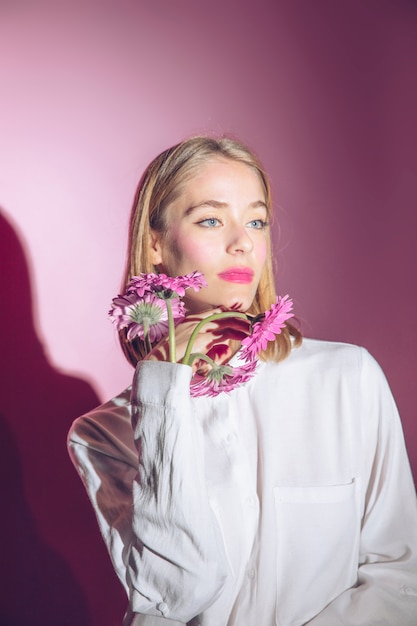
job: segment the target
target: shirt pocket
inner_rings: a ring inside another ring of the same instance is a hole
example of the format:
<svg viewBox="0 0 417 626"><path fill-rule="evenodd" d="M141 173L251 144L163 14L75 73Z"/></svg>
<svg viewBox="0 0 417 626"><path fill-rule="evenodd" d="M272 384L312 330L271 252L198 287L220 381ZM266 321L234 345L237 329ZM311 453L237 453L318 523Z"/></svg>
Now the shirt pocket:
<svg viewBox="0 0 417 626"><path fill-rule="evenodd" d="M276 622L278 626L301 626L318 613L341 592L355 584L357 577L360 522L357 511L355 495L355 481L348 484L300 487L282 486L274 488L274 494L277 530L277 591Z"/></svg>

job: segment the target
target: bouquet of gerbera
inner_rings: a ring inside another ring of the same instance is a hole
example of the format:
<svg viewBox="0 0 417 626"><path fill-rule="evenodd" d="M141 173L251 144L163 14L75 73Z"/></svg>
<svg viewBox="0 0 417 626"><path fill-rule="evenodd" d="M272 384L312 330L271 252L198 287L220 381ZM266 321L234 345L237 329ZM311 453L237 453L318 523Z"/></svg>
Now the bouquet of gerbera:
<svg viewBox="0 0 417 626"><path fill-rule="evenodd" d="M216 312L199 321L191 334L182 362L190 366L196 359L205 362L207 367L198 369L191 379L190 392L193 397L205 395L215 396L222 392L228 392L247 381L254 375L257 364L257 356L275 336L281 332L286 320L293 316L292 310L292 301L286 296L278 297L271 308L262 315L255 318L239 311L228 311ZM131 279L125 293L113 299L109 315L117 330L128 329L126 334L128 341L138 337L144 342L148 354L162 338L168 337L170 362L176 362L175 326L185 318L186 314L185 306L181 299L185 294L186 289L193 288L196 292L207 285L203 275L197 271L184 276L170 277L164 274L142 274ZM251 334L235 332L237 337L243 337L239 354L240 365L234 367L229 364L219 364L213 359L219 352L219 346L215 346L211 353L204 354L192 351L195 339L205 324L217 321L223 325L229 323L233 325L240 319L250 322Z"/></svg>

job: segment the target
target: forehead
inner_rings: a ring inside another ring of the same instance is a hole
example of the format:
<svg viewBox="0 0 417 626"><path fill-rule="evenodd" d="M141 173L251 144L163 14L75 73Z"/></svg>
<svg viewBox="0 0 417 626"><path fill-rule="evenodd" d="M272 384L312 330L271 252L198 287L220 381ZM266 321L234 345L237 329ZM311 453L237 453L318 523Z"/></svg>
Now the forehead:
<svg viewBox="0 0 417 626"><path fill-rule="evenodd" d="M178 185L175 196L198 195L210 193L217 194L231 194L238 193L242 196L250 196L250 200L266 200L266 191L264 183L260 174L256 168L244 162L222 157L214 157L202 163L199 163L192 167L188 173Z"/></svg>

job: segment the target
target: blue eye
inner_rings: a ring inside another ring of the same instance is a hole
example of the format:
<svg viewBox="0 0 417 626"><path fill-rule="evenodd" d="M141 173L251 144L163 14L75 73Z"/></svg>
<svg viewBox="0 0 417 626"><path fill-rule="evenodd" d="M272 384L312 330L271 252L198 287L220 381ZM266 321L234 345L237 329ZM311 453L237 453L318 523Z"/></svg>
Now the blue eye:
<svg viewBox="0 0 417 626"><path fill-rule="evenodd" d="M198 222L198 225L200 225L204 227L210 228L218 226L220 223L218 219L216 218L207 218Z"/></svg>
<svg viewBox="0 0 417 626"><path fill-rule="evenodd" d="M248 224L248 226L252 228L261 230L265 228L268 224L265 220L259 219L253 219L255 220L251 220Z"/></svg>

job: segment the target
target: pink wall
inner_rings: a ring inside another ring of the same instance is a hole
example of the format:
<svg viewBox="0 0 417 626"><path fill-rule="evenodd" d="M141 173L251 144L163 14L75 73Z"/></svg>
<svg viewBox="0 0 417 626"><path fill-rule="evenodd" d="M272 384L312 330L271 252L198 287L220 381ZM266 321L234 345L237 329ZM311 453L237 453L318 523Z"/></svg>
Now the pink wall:
<svg viewBox="0 0 417 626"><path fill-rule="evenodd" d="M275 228L280 293L291 293L306 335L362 343L376 356L386 372L401 411L411 462L417 479L416 375L417 371L416 288L417 169L415 152L417 96L415 63L417 10L412 0L334 0L196 2L191 0L53 2L49 0L26 3L20 0L0 6L0 205L1 267L3 323L1 327L1 393L2 491L6 496L2 523L9 539L0 569L3 596L0 602L0 622L16 626L115 626L120 624L125 599L108 561L88 503L65 452L65 435L73 418L127 386L130 377L106 314L111 299L118 289L125 252L126 223L137 178L150 159L163 148L194 132L233 132L258 151L273 179L280 232Z"/></svg>

